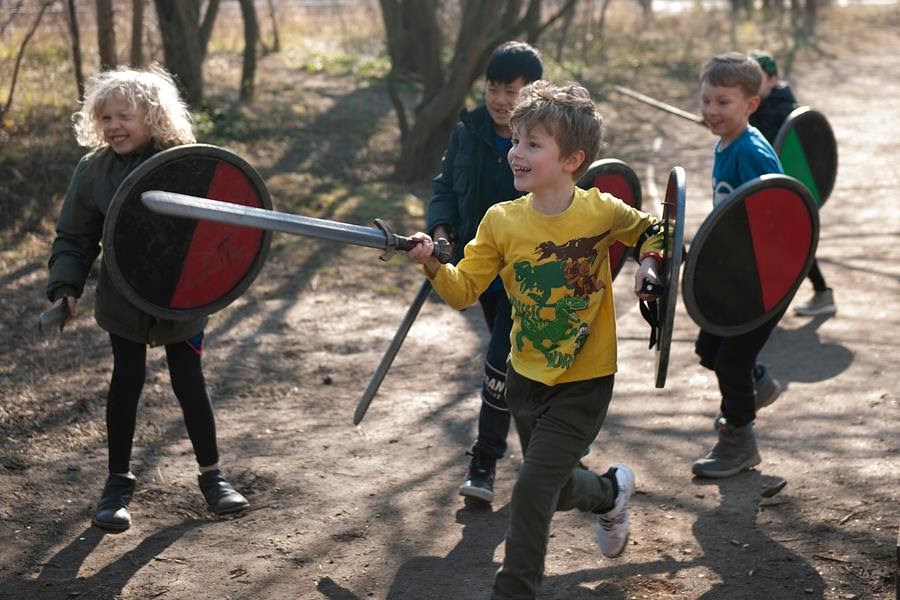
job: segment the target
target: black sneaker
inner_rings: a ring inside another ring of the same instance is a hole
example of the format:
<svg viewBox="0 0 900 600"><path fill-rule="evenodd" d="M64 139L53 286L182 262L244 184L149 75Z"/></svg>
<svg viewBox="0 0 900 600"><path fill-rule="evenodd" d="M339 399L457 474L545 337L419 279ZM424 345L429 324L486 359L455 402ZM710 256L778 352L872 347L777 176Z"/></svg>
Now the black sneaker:
<svg viewBox="0 0 900 600"><path fill-rule="evenodd" d="M475 451L465 453L472 457L466 478L459 488L459 494L465 497L480 500L490 504L494 498L493 486L495 474L496 459Z"/></svg>
<svg viewBox="0 0 900 600"><path fill-rule="evenodd" d="M233 486L227 481L219 469L198 474L198 483L210 510L217 515L228 514L246 509L250 505L245 497L235 490Z"/></svg>
<svg viewBox="0 0 900 600"><path fill-rule="evenodd" d="M123 531L129 528L131 524L131 517L128 506L134 491L136 478L129 472L127 475L110 474L107 480L97 506L97 510L92 522L97 527L110 531Z"/></svg>

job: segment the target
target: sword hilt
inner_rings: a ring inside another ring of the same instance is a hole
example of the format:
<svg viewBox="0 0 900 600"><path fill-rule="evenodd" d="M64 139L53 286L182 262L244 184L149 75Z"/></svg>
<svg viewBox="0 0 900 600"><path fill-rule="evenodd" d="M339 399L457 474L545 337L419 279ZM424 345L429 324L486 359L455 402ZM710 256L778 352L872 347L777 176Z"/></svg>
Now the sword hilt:
<svg viewBox="0 0 900 600"><path fill-rule="evenodd" d="M47 332L54 328L58 327L60 332L69 314L69 309L65 299L63 302L40 314L38 326L40 332Z"/></svg>
<svg viewBox="0 0 900 600"><path fill-rule="evenodd" d="M375 218L374 222L377 228L381 230L385 235L386 239L386 248L384 253L380 258L386 261L397 251L408 251L415 247L417 243L409 237L395 234L390 227L381 218ZM444 238L439 238L434 241L433 255L442 265L450 262L452 258L452 254L450 242Z"/></svg>

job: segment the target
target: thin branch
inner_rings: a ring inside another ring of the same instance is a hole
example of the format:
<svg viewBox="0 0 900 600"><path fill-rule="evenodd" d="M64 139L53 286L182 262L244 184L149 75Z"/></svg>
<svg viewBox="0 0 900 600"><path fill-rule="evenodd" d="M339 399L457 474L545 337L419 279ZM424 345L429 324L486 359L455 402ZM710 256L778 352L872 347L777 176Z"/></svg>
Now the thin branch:
<svg viewBox="0 0 900 600"><path fill-rule="evenodd" d="M41 3L39 12L34 21L30 29L24 38L19 48L12 76L8 98L6 103L0 113L0 120L6 115L10 108L12 102L18 74L21 62L27 45L34 34L41 21L45 10L56 0L46 0Z"/></svg>
<svg viewBox="0 0 900 600"><path fill-rule="evenodd" d="M9 15L3 22L0 26L0 37L4 34L6 29L12 22L20 12L23 4L25 0L18 0L9 10Z"/></svg>

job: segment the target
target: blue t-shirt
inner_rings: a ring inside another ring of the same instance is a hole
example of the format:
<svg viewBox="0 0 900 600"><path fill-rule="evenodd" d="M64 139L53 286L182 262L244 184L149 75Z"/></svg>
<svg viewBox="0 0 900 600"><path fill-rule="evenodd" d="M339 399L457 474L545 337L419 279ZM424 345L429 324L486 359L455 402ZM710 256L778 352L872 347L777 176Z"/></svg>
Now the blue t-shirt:
<svg viewBox="0 0 900 600"><path fill-rule="evenodd" d="M737 188L747 182L766 174L774 173L783 174L783 168L773 148L761 133L754 126L748 126L744 132L724 149L720 150L721 139L716 142L712 175L713 203L715 207Z"/></svg>

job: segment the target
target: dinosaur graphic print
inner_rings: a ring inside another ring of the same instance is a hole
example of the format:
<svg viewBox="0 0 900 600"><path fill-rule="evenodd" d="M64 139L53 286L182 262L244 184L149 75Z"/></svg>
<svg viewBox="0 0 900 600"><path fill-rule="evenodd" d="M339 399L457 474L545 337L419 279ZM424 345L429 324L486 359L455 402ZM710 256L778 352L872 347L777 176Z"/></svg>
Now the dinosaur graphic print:
<svg viewBox="0 0 900 600"><path fill-rule="evenodd" d="M518 351L522 351L527 342L543 354L548 368L569 368L589 336L588 326L577 314L589 305L591 295L603 290L604 285L597 273L608 253L604 251L600 260L597 245L611 233L607 231L598 235L570 240L560 245L550 241L539 242L534 251L537 260L522 260L513 264L515 278L520 294L528 299L513 298L513 306L519 317L520 329L516 334L514 342Z"/></svg>

